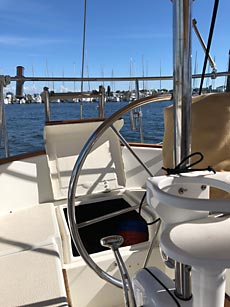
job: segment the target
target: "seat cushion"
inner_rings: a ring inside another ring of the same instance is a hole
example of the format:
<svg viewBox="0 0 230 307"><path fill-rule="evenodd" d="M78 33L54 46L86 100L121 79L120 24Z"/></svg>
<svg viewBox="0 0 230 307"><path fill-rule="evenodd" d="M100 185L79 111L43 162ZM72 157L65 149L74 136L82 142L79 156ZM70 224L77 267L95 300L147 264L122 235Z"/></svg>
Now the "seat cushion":
<svg viewBox="0 0 230 307"><path fill-rule="evenodd" d="M1 257L0 258L0 273L1 271L0 286L1 291L0 300L0 306L8 307L17 306L29 307L46 306L52 306L61 307L68 306L64 282L62 274L62 269L57 246L55 243L47 245L41 247Z"/></svg>
<svg viewBox="0 0 230 307"><path fill-rule="evenodd" d="M42 205L37 205L29 208L18 210L14 212L4 215L0 217L0 257L6 255L16 253L22 251L33 249L37 247L49 244L54 241L58 242L57 243L61 255L61 239L56 218L55 208L53 204L44 204Z"/></svg>

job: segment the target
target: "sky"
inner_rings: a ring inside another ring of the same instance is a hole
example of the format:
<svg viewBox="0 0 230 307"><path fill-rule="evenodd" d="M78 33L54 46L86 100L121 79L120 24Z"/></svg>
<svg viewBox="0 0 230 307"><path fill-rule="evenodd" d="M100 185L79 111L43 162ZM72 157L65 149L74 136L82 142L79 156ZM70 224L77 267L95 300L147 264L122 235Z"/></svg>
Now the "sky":
<svg viewBox="0 0 230 307"><path fill-rule="evenodd" d="M171 0L87 0L86 42L85 51L85 76L96 77L130 77L130 65L134 76L149 76L172 75L173 66L172 59L172 11L173 7ZM16 66L21 65L25 67L25 76L72 77L80 77L81 73L84 0L0 0L0 74L14 76L16 72ZM230 16L230 0L220 0L216 23L211 48L211 55L215 59L218 71L226 71L228 63L228 54L230 46ZM198 28L205 42L207 42L214 0L194 0L192 11L192 18L196 18ZM71 83L38 83L26 82L24 91L31 92L40 92L43 86L48 86L56 91L80 89L80 85ZM197 53L196 72L201 74L204 58L204 53L193 31L192 40L193 72ZM172 89L172 82L168 81L145 82L145 87L150 89L165 88ZM207 80L203 84L216 86L224 84L225 80L221 79L216 81ZM112 84L112 90L125 89L128 85L117 82ZM98 88L98 84L90 83L90 89ZM16 85L12 82L8 89L13 89ZM104 86L111 85L108 81ZM88 90L88 83L84 88ZM199 86L197 81L194 86Z"/></svg>

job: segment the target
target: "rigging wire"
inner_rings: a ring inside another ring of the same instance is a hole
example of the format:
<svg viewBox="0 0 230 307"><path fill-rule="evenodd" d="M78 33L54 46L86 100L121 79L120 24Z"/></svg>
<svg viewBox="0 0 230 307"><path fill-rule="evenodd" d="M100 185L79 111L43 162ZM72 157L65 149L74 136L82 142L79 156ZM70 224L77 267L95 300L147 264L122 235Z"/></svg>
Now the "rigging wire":
<svg viewBox="0 0 230 307"><path fill-rule="evenodd" d="M207 63L209 55L210 48L211 46L212 38L214 30L216 17L218 9L219 1L220 0L215 0L212 17L209 34L208 40L206 53L205 54L205 58L203 66L202 75L200 84L199 95L201 95L202 91L202 90L204 79Z"/></svg>

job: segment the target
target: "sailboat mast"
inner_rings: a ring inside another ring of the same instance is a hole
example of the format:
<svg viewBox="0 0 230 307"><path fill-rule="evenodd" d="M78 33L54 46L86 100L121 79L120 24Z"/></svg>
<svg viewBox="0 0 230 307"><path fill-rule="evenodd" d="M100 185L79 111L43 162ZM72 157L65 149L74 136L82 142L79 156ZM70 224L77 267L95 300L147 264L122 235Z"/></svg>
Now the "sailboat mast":
<svg viewBox="0 0 230 307"><path fill-rule="evenodd" d="M144 77L145 76L144 65L144 56L142 56L142 76ZM143 92L145 88L144 80L143 78Z"/></svg>
<svg viewBox="0 0 230 307"><path fill-rule="evenodd" d="M191 104L192 100L191 95L192 91L191 89L192 85L191 58L191 14L192 0L173 0L173 27L174 31L173 36L173 44L174 48L173 53L173 60L174 82L173 86L174 108L174 161L175 165L179 165L180 161L191 153ZM185 300L191 298L191 268L185 264L177 262L175 264L175 294L180 298Z"/></svg>
<svg viewBox="0 0 230 307"><path fill-rule="evenodd" d="M84 21L83 32L82 49L82 61L81 78L83 79L84 75L84 70L85 54L85 45L86 29L86 0L84 0ZM82 108L82 100L81 98L80 105L80 118L81 120L83 115ZM83 80L81 82L81 92L83 92L84 86Z"/></svg>
<svg viewBox="0 0 230 307"><path fill-rule="evenodd" d="M190 154L191 148L191 82L192 80L191 65L191 14L192 0L173 0L173 11L174 15L173 18L174 40L173 44L174 46L173 54L174 66L174 84L173 86L174 102L174 161L176 166L181 160Z"/></svg>
<svg viewBox="0 0 230 307"><path fill-rule="evenodd" d="M159 86L160 88L159 89L161 93L161 88L162 90L161 85L161 60L160 63L160 82Z"/></svg>
<svg viewBox="0 0 230 307"><path fill-rule="evenodd" d="M46 57L46 76L49 77L49 69L48 64L48 60ZM48 80L48 89L50 87L49 82Z"/></svg>

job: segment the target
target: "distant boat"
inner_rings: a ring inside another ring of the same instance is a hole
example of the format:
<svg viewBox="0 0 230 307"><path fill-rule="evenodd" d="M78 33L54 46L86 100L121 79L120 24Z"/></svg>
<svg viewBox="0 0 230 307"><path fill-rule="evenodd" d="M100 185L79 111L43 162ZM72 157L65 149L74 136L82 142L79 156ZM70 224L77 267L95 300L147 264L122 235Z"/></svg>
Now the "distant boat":
<svg viewBox="0 0 230 307"><path fill-rule="evenodd" d="M11 103L9 99L7 98L8 97L4 98L4 104L8 104Z"/></svg>

